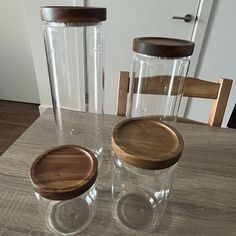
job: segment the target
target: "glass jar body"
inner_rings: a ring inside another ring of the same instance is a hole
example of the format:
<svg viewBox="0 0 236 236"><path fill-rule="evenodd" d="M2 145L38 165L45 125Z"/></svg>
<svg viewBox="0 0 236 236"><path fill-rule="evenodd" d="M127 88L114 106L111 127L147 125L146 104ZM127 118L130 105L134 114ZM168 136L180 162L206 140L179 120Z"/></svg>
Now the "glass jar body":
<svg viewBox="0 0 236 236"><path fill-rule="evenodd" d="M97 190L94 184L88 191L81 195L72 199L66 200L50 200L43 197L36 193L35 194L38 200L39 210L40 215L45 225L46 230L50 233L57 235L76 235L80 232L84 230L91 222L95 213L96 209L96 204Z"/></svg>
<svg viewBox="0 0 236 236"><path fill-rule="evenodd" d="M45 23L44 30L44 35L48 66L51 90L52 99L56 123L59 128L63 128L64 120L62 109L81 111L102 114L103 112L103 49L102 22L88 23L59 23L51 22L49 23Z"/></svg>
<svg viewBox="0 0 236 236"><path fill-rule="evenodd" d="M132 66L130 75L131 81L130 91L127 115L132 117L148 115L160 115L163 120L172 118L175 119L179 109L185 83L185 79L189 64L189 57L167 58L144 55L137 53L133 53Z"/></svg>
<svg viewBox="0 0 236 236"><path fill-rule="evenodd" d="M176 165L160 170L148 170L134 167L119 159L113 151L114 167L112 178L112 186L113 208L112 210L113 216L120 226L131 232L136 233L141 231L148 232L154 230L159 223L165 211L169 194L170 192L173 176Z"/></svg>

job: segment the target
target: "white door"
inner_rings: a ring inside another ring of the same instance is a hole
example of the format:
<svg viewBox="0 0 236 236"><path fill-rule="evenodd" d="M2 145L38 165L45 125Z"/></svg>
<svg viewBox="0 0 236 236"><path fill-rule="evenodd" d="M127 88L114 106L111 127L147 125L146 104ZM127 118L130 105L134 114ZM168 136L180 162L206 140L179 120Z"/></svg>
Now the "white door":
<svg viewBox="0 0 236 236"><path fill-rule="evenodd" d="M57 5L58 2L62 6L65 2L69 5L83 5L105 7L107 8L107 21L103 23L104 27L105 49L105 113L116 114L116 106L118 83L118 75L120 70L130 70L132 54L132 41L134 37L149 36L160 36L180 38L190 40L194 40L196 44L190 71L192 76L195 70L201 46L213 0L180 0L176 1L170 0L122 0L118 1L106 0L88 0L81 1L77 0L45 1L37 1L25 0L27 8L31 40L32 52L37 80L41 105L42 110L46 106L51 105L50 91L43 43L42 30L42 24L39 15L39 5ZM189 13L193 16L193 20L187 23L182 20L175 20L171 18L174 16L184 16ZM195 21L197 14L202 20Z"/></svg>

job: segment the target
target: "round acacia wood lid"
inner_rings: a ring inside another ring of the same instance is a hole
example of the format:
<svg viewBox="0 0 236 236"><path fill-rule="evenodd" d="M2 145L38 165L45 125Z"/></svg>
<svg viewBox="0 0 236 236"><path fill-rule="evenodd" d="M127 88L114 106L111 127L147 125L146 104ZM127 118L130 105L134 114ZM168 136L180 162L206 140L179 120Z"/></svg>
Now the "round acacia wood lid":
<svg viewBox="0 0 236 236"><path fill-rule="evenodd" d="M63 145L65 146L60 146L50 149L39 156L33 163L30 170L30 175L34 190L41 195L41 196L51 200L65 200L73 198L78 196L82 194L88 190L94 183L96 179L97 175L98 163L96 158L94 154L89 150L83 147L74 145Z"/></svg>
<svg viewBox="0 0 236 236"><path fill-rule="evenodd" d="M166 124L162 123L158 121L153 118L139 117L141 118L133 118L123 121L116 126L113 131L112 140L112 146L117 156L122 160L133 166L145 169L155 170L167 168L175 164L179 159L181 155L183 149L184 143L182 137L177 130Z"/></svg>
<svg viewBox="0 0 236 236"><path fill-rule="evenodd" d="M105 21L106 19L106 8L88 7L65 6L64 6L45 6L41 7L41 18L43 21L50 22L55 22L74 23L79 23L94 22Z"/></svg>
<svg viewBox="0 0 236 236"><path fill-rule="evenodd" d="M135 38L133 41L133 50L138 53L152 56L161 57L184 57L192 55L194 49L195 43L193 42L180 39L171 38L157 37L143 37L141 38Z"/></svg>

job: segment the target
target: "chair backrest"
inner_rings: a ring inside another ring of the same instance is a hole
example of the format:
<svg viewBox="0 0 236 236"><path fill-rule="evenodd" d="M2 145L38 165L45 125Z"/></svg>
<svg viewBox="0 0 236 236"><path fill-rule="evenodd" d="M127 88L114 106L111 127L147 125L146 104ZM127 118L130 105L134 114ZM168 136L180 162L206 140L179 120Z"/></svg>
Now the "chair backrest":
<svg viewBox="0 0 236 236"><path fill-rule="evenodd" d="M231 88L232 84L232 79L226 79L222 78L217 82L212 82L191 77L186 77L185 85L184 90L183 96L187 97L191 97L209 99L213 99L213 103L212 105L208 122L208 125L221 127ZM125 116L126 113L127 97L129 90L130 79L129 78L129 72L123 71L120 74L118 101L117 115ZM168 86L170 78L170 76L155 76L151 77L142 78L147 81L144 82L141 91L142 94L161 94L160 86ZM174 84L173 94L178 94L177 86L174 86L180 83L177 81L184 78L180 77L177 77L174 79L178 82ZM133 91L136 94L136 83L134 80Z"/></svg>

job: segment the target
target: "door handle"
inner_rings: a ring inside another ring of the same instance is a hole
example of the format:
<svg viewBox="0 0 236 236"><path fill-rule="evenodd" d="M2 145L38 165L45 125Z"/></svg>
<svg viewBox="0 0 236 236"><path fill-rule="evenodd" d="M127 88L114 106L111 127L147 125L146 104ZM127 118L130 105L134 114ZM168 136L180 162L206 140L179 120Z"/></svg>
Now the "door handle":
<svg viewBox="0 0 236 236"><path fill-rule="evenodd" d="M194 17L190 14L186 14L184 17L178 16L173 16L172 19L184 20L186 22L190 22L193 18Z"/></svg>

